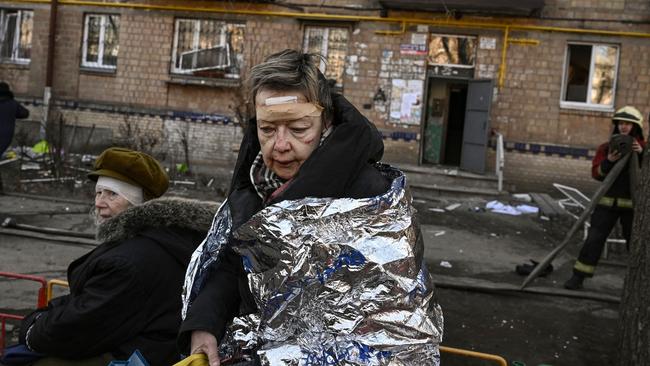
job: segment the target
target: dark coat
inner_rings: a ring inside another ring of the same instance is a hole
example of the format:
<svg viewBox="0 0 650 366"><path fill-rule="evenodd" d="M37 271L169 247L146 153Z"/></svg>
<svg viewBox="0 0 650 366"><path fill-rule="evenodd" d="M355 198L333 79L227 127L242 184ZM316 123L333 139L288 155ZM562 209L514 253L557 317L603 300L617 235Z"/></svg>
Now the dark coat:
<svg viewBox="0 0 650 366"><path fill-rule="evenodd" d="M290 184L271 204L285 200L308 197L355 198L370 197L385 193L390 187L390 182L372 165L380 160L383 154L383 144L382 137L373 124L369 121L352 105L340 95L333 95L334 113L333 124L335 128L322 145L317 148L303 164ZM235 316L256 312L255 304L249 289L242 263L242 258L230 248L226 248L218 266L210 273L205 285L189 309L179 333L179 345L181 352L189 353L190 339L192 330L203 330L211 332L219 340L224 336L226 326ZM254 121L252 120L243 139L228 198L232 219L233 232L259 210L263 208L263 202L257 194L249 177L249 170L260 149Z"/></svg>
<svg viewBox="0 0 650 366"><path fill-rule="evenodd" d="M29 117L29 111L13 99L13 94L7 90L4 91L0 90L0 157L11 143L14 134L15 126L16 118L21 119Z"/></svg>
<svg viewBox="0 0 650 366"><path fill-rule="evenodd" d="M603 143L598 147L595 155L592 161L592 177L597 180L603 181L615 164L607 159L609 152L609 143ZM634 160L630 160L620 173L619 175L605 194L605 197L631 199L629 164ZM636 141L645 149L646 142L640 138L636 138ZM638 156L640 162L642 154L633 154L633 157Z"/></svg>
<svg viewBox="0 0 650 366"><path fill-rule="evenodd" d="M181 359L175 347L176 336L181 320L181 294L185 272L192 253L205 236L217 208L217 204L191 200L163 198L149 201L142 205L132 207L99 226L98 239L103 243L92 251L71 263L67 271L71 294L51 300L47 308L28 317L22 325L24 330L33 325L26 335L28 346L37 352L65 359L82 359L109 352L117 359L127 359L137 348L152 365L170 365Z"/></svg>

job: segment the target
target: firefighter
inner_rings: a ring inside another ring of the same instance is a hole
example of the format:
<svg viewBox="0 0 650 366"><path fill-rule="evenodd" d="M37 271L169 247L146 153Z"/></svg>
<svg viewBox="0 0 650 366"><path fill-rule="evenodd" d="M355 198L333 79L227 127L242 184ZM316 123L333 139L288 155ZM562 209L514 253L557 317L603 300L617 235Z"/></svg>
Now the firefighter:
<svg viewBox="0 0 650 366"><path fill-rule="evenodd" d="M633 219L633 208L630 175L630 164L638 164L645 145L643 133L643 117L637 109L631 106L625 106L615 112L612 121L613 125L612 140L619 140L616 135L627 135L632 137L631 149L632 155L627 167L623 169L610 188L598 202L591 216L588 234L573 268L573 276L565 282L564 287L571 290L577 290L583 288L583 282L586 277L592 277L608 236L619 220L621 224L624 238L629 243ZM592 162L592 177L602 182L618 160L624 156L623 152L612 148L610 141L600 145Z"/></svg>

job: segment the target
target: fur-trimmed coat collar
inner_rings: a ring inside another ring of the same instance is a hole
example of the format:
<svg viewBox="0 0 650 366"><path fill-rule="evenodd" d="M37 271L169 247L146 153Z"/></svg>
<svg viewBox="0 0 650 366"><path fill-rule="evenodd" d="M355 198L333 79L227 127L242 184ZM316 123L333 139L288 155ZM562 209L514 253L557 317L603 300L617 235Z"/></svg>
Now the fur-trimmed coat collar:
<svg viewBox="0 0 650 366"><path fill-rule="evenodd" d="M121 241L132 238L144 229L151 228L173 226L203 232L207 232L210 228L213 217L218 208L218 203L173 197L161 198L148 201L143 204L131 207L121 213L99 225L96 236L97 240L102 243Z"/></svg>

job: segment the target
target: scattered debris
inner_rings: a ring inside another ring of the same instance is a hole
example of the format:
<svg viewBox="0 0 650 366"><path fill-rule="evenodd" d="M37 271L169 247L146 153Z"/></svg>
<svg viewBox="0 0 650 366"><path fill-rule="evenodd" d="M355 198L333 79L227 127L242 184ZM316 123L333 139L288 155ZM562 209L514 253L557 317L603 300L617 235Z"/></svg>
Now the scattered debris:
<svg viewBox="0 0 650 366"><path fill-rule="evenodd" d="M540 208L542 214L548 217L552 217L561 216L567 214L565 209L554 199L549 195L545 193L530 193L533 200Z"/></svg>
<svg viewBox="0 0 650 366"><path fill-rule="evenodd" d="M174 184L189 185L193 186L197 183L193 181L181 181L173 180L170 183Z"/></svg>
<svg viewBox="0 0 650 366"><path fill-rule="evenodd" d="M515 206L515 208L516 210L525 214L536 214L539 212L539 208L534 206L526 205L522 205L524 204Z"/></svg>
<svg viewBox="0 0 650 366"><path fill-rule="evenodd" d="M525 276L529 275L540 263L532 259L529 261L533 264L524 263L526 264L518 265L515 268L515 272L520 275ZM548 264L539 274L539 276L544 277L554 271L553 264Z"/></svg>
<svg viewBox="0 0 650 366"><path fill-rule="evenodd" d="M20 183L35 183L56 182L73 181L76 179L73 177L62 177L60 178L44 178L30 179L26 179L20 180Z"/></svg>
<svg viewBox="0 0 650 366"><path fill-rule="evenodd" d="M17 223L13 218L7 216L0 226L4 228L9 228L41 233L48 234L59 235L71 237L94 239L96 234L91 233L87 233L71 230L67 230L37 226L21 224Z"/></svg>
<svg viewBox="0 0 650 366"><path fill-rule="evenodd" d="M32 147L32 149L35 153L44 154L48 152L49 152L50 148L49 143L45 140L41 140Z"/></svg>
<svg viewBox="0 0 650 366"><path fill-rule="evenodd" d="M446 207L445 208L446 211L452 211L457 208L461 206L461 204L459 203L454 203L456 204L452 204Z"/></svg>
<svg viewBox="0 0 650 366"><path fill-rule="evenodd" d="M36 163L23 163L21 166L21 170L40 170L41 168L40 164Z"/></svg>
<svg viewBox="0 0 650 366"><path fill-rule="evenodd" d="M437 208L430 208L427 210L434 212L441 212L439 213L447 212L443 209Z"/></svg>
<svg viewBox="0 0 650 366"><path fill-rule="evenodd" d="M486 204L486 209L490 210L491 212L511 215L515 216L520 215L522 214L513 207L509 205L506 205L500 202L495 200L496 201L491 201Z"/></svg>
<svg viewBox="0 0 650 366"><path fill-rule="evenodd" d="M83 156L82 154L81 161L82 163L88 165L93 165L96 159L96 156L92 155L84 154Z"/></svg>
<svg viewBox="0 0 650 366"><path fill-rule="evenodd" d="M496 201L491 201L486 204L486 208L492 212L511 215L516 216L523 214L527 214L538 213L539 211L538 207L527 205L518 205L514 207L510 205L507 205L495 200Z"/></svg>
<svg viewBox="0 0 650 366"><path fill-rule="evenodd" d="M15 157L12 158L9 158L5 160L0 161L0 165L2 165L14 162L15 161L19 159Z"/></svg>
<svg viewBox="0 0 650 366"><path fill-rule="evenodd" d="M448 268L452 268L452 264L450 262L446 261L441 261L440 264L441 267Z"/></svg>
<svg viewBox="0 0 650 366"><path fill-rule="evenodd" d="M521 194L513 194L512 197L517 200L519 201L528 202L532 202L532 198L530 194L526 194L525 193Z"/></svg>
<svg viewBox="0 0 650 366"><path fill-rule="evenodd" d="M436 236L440 236L445 235L446 232L443 230L439 231L438 231L433 235Z"/></svg>

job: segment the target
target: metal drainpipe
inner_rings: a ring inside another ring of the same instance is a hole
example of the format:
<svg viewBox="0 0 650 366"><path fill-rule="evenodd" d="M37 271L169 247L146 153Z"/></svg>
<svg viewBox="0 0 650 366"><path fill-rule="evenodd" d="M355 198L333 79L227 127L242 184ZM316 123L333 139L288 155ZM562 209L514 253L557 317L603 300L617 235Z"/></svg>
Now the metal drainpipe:
<svg viewBox="0 0 650 366"><path fill-rule="evenodd" d="M56 26L57 20L58 0L52 0L50 10L50 19L48 41L48 48L46 66L46 79L43 97L43 117L40 128L40 138L45 139L46 124L49 118L50 110L50 103L52 94L51 92L53 81L53 74L55 50Z"/></svg>

